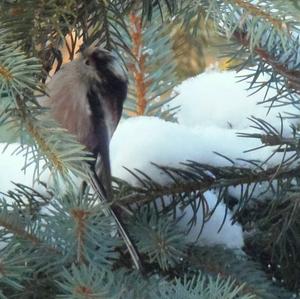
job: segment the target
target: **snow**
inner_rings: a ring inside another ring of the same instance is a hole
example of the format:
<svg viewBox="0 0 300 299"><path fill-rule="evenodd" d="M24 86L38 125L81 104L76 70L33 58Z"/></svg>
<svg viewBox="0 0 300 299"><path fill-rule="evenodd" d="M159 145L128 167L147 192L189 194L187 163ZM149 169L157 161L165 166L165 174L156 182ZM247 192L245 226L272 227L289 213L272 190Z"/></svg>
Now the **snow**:
<svg viewBox="0 0 300 299"><path fill-rule="evenodd" d="M200 229L199 226L202 223L203 217L202 213L198 213L197 221L198 225L192 226L190 231L186 236L188 242L193 243L204 244L208 246L220 245L224 245L228 248L234 249L243 247L244 243L242 228L238 223L232 225L231 218L231 212L227 211L227 215L223 224L223 221L225 213L225 205L222 203L217 206L217 207L213 214L209 220L204 226L200 236L198 239ZM182 230L186 230L190 220L193 216L193 212L191 207L187 207L184 211L184 215L178 224ZM217 196L211 191L206 191L204 195L210 209L210 210L214 208L217 202Z"/></svg>
<svg viewBox="0 0 300 299"><path fill-rule="evenodd" d="M254 132L249 127L249 121L247 117L254 115L270 122L278 128L280 123L277 117L278 112L282 112L280 108L274 109L266 116L267 109L261 105L255 103L262 100L262 92L248 98L249 92L245 90L249 85L244 82L236 84L237 79L234 72L207 72L196 77L189 79L175 89L180 95L170 104L174 106L181 105L181 110L177 115L179 123L171 123L155 117L136 117L124 120L120 123L111 141L111 158L112 174L137 186L138 182L124 167L131 169L138 169L146 173L161 184L168 184L171 180L149 162L154 162L161 165L176 166L187 160L193 160L215 166L231 166L230 162L214 153L218 152L233 159L257 159L264 161L274 150L270 147L247 153L243 152L261 145L260 140L254 139L237 137L236 132ZM230 212L220 233L218 231L223 220L225 209L224 205L220 204L212 217L206 224L198 243L206 245L220 244L232 248L241 248L243 244L242 230L239 224L231 225ZM25 175L21 170L24 165L24 158L20 155L16 156L11 154L18 145L13 143L0 157L0 168L5 170L5 176L0 176L0 184L2 193L14 188L11 181L19 182L38 188L40 187L32 182L33 166L29 166ZM198 234L202 216L200 208L198 217L200 223L193 227L188 236L189 242L194 242ZM178 224L184 229L192 213L191 208L186 208L184 216ZM216 197L211 190L205 193L211 208L216 202ZM272 167L281 161L281 155L276 155L264 167ZM236 160L236 165L250 166L244 162ZM232 188L232 194L238 195L238 188ZM292 107L285 107L285 111L294 112ZM45 173L44 180L52 184ZM0 151L4 148L4 144L0 145ZM286 126L291 120L285 120ZM284 133L288 135L288 130Z"/></svg>
<svg viewBox="0 0 300 299"><path fill-rule="evenodd" d="M234 160L236 165L251 167L248 163L236 159L256 160L265 161L272 153L275 147L266 147L256 151L244 152L262 145L259 139L241 138L237 137L237 132L253 133L253 129L249 128L250 122L247 118L252 115L270 122L275 128L280 129L280 120L277 113L284 115L284 112L297 113L292 106L285 106L284 110L280 107L271 109L270 113L265 105L256 105L265 97L262 91L249 98L250 92L246 90L250 85L246 82L235 83L238 81L235 72L225 72L221 73L212 71L189 79L175 89L179 96L170 103L171 108L180 105L181 109L177 115L179 124L169 122L153 117L139 117L131 118L121 122L116 131L111 142L111 156L112 174L135 185L139 184L138 180L127 171L123 166L132 169L139 169L161 184L167 184L172 180L158 171L160 170L148 162L154 162L161 165L174 166L179 166L179 163L188 160L193 160L215 166L231 166L230 162L213 153L218 152ZM222 244L231 248L241 248L243 244L242 230L239 224L231 225L230 212L219 234L218 231L223 220L225 209L224 205L219 205L211 219L206 225L198 242L209 245ZM185 215L179 224L184 228L191 217L192 210L188 208L184 211ZM281 163L282 155L277 154L264 167L271 167ZM199 226L194 226L187 237L191 241L195 240L199 231ZM217 197L210 191L204 194L209 198L210 207L214 206ZM296 121L284 120L284 135L290 134L289 125ZM269 187L268 183L263 183L257 189L257 195ZM239 196L240 187L230 188L231 195ZM201 223L202 216L199 210L199 223Z"/></svg>
<svg viewBox="0 0 300 299"><path fill-rule="evenodd" d="M294 107L290 106L280 107L274 107L268 112L268 104L262 104L258 105L257 103L263 101L265 93L265 88L251 96L254 90L249 90L250 85L248 81L240 81L242 76L247 75L247 71L244 70L238 73L233 71L219 72L213 70L188 79L174 89L179 95L168 105L171 107L182 106L177 115L179 123L191 127L206 127L211 126L215 127L240 131L248 128L251 123L247 118L253 116L264 119L279 128L281 123L278 119L279 112L284 116L285 112L293 112L298 114ZM269 89L268 98L276 94L274 89ZM262 75L259 81L263 81L265 79ZM291 122L290 119L287 123Z"/></svg>
<svg viewBox="0 0 300 299"><path fill-rule="evenodd" d="M39 161L39 167L41 174L35 173L36 167L35 163L29 163L25 166L25 155L21 153L24 149L20 150L21 146L19 143L12 143L7 146L7 143L0 143L0 169L5 169L5 175L0 175L0 192L7 193L7 191L12 190L16 188L15 183L19 183L27 186L34 189L41 194L47 194L44 184L45 184L49 187L53 187L55 183L55 185L56 189L59 188L60 192L65 192L65 185L62 178L56 178L55 182L51 173L49 169L45 165L44 159ZM73 184L80 185L82 181L82 179L75 175L70 173L69 179ZM27 152L27 160L31 162L31 154ZM38 183L43 181L43 184Z"/></svg>
<svg viewBox="0 0 300 299"><path fill-rule="evenodd" d="M43 189L38 183L33 181L35 166L33 163L24 169L25 161L25 157L21 154L17 154L20 148L20 144L16 143L9 144L9 146L5 143L0 143L0 169L3 170L2 175L0 177L0 191L6 193L6 192L15 188L13 182L22 184L34 188L38 191L40 191ZM42 180L46 182L50 179L49 172L44 172L40 178Z"/></svg>
<svg viewBox="0 0 300 299"><path fill-rule="evenodd" d="M227 160L215 154L214 151L218 152L233 159L241 158L246 159L257 159L264 160L271 155L272 151L271 147L245 153L243 151L262 145L258 139L242 138L236 137L236 131L229 129L211 126L195 127L193 128L175 123L168 122L155 117L148 117L142 116L128 119L122 122L117 129L111 141L111 157L112 175L126 180L132 184L138 184L137 179L129 174L123 166L132 169L137 168L154 178L158 176L161 183L167 183L168 179L164 177L160 176L160 171L148 162L154 162L157 164L171 166L178 166L181 161L192 160L209 164L213 166L231 166L232 164ZM281 160L281 155L276 155L267 165L272 166L278 164ZM236 165L243 166L250 166L246 162L236 160Z"/></svg>

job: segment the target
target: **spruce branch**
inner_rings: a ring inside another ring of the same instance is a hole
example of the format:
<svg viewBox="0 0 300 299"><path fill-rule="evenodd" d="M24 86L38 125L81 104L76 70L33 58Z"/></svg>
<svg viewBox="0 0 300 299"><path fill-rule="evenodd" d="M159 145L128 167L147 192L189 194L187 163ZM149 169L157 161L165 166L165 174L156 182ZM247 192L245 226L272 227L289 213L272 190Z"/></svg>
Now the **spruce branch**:
<svg viewBox="0 0 300 299"><path fill-rule="evenodd" d="M49 40L57 47L62 40L62 37L68 32L72 31L72 22L75 16L74 12L77 8L77 2L76 0L56 2L58 1L39 1L28 0L24 1L2 1L0 14L1 28L6 29L9 33L7 36L7 42L17 42L20 48L28 54L32 55L39 56L41 48L44 49Z"/></svg>
<svg viewBox="0 0 300 299"><path fill-rule="evenodd" d="M267 50L270 50L276 40L278 46L285 48L291 35L291 31L296 27L292 25L292 20L286 16L283 12L276 7L276 3L269 1L265 1L264 5L256 5L243 0L232 0L222 1L216 0L210 1L208 5L205 1L200 0L199 3L205 7L207 12L207 17L212 18L222 34L226 34L226 37L231 38L233 33L240 30L241 31L246 30L249 38L251 51L264 40L268 36L272 35L272 39L269 42Z"/></svg>
<svg viewBox="0 0 300 299"><path fill-rule="evenodd" d="M5 217L1 217L0 220L0 226L1 226L10 232L24 240L26 240L30 242L33 246L42 244L41 243L41 241L33 234L28 232L23 228L19 226L17 226L11 223L6 219L3 218Z"/></svg>
<svg viewBox="0 0 300 299"><path fill-rule="evenodd" d="M42 130L36 126L38 122L36 119L32 119L30 114L26 111L28 111L24 101L23 102L18 94L15 99L17 109L21 122L25 127L26 131L32 136L32 138L36 143L40 149L45 155L52 163L55 169L62 173L66 173L68 169L65 169L64 165L54 147L52 147L48 140L42 135Z"/></svg>
<svg viewBox="0 0 300 299"><path fill-rule="evenodd" d="M99 46L115 52L121 56L121 51L130 52L126 43L126 39L128 35L127 25L124 20L124 12L127 6L124 7L123 3L119 1L114 1L94 0L88 7L88 11L84 11L84 16L80 20L80 24L85 26L78 26L83 30L86 26L86 30L80 32L83 39L84 47L91 45ZM85 4L83 8L87 8Z"/></svg>
<svg viewBox="0 0 300 299"><path fill-rule="evenodd" d="M75 232L77 240L77 262L80 264L84 262L84 245L86 230L86 220L90 213L89 212L82 209L75 208L71 210L71 214L76 224Z"/></svg>
<svg viewBox="0 0 300 299"><path fill-rule="evenodd" d="M147 254L149 260L149 264L158 263L159 267L164 271L173 267L181 261L185 257L186 245L184 241L184 233L175 228L176 226L176 221L172 221L170 215L163 215L158 217L154 210L143 207L135 215L133 219L130 219L129 226L131 232L137 242L138 247L141 253Z"/></svg>
<svg viewBox="0 0 300 299"><path fill-rule="evenodd" d="M198 269L215 277L219 276L224 280L231 278L235 287L242 287L241 294L252 294L254 298L275 299L279 298L284 299L289 299L293 296L291 293L273 283L261 269L261 267L256 263L252 261L244 255L241 255L230 250L215 246L213 251L211 247L200 247L192 248L190 258L191 268L196 270ZM225 259L227 263L223 263Z"/></svg>
<svg viewBox="0 0 300 299"><path fill-rule="evenodd" d="M110 217L104 215L103 211L105 207L99 204L99 200L94 194L90 194L88 189L84 194L73 183L68 189L60 194L55 193L55 197L53 199L46 208L43 219L47 221L47 227L51 228L52 241L59 245L62 249L65 257L69 260L80 265L86 265L90 263L99 264L103 266L110 267L118 254L113 249L120 244L120 240L116 236L112 234L115 228L112 224ZM54 193L56 188L53 189Z"/></svg>
<svg viewBox="0 0 300 299"><path fill-rule="evenodd" d="M31 248L41 248L55 255L59 254L59 250L55 247L54 247L49 244L44 240L38 236L40 232L36 228L36 224L32 223L26 216L27 221L22 215L16 207L13 207L13 212L8 206L5 201L1 200L0 203L0 227L4 228L7 232L7 234L11 234L15 237L29 243Z"/></svg>
<svg viewBox="0 0 300 299"><path fill-rule="evenodd" d="M84 176L86 171L85 162L91 159L85 151L83 146L76 142L74 137L61 129L50 119L42 118L46 113L37 103L36 96L40 96L45 87L38 82L41 75L41 67L36 58L27 58L25 54L18 50L14 44L12 46L2 43L0 49L0 65L3 71L0 76L0 94L6 94L7 108L2 112L0 121L3 125L8 124L19 132L19 137L24 140L24 134L27 138L26 146L24 143L20 147L24 151L26 160L26 166L36 162L36 172L39 176L39 163L41 160L50 162L50 164L55 171L66 176L71 171ZM43 165L43 171L47 166ZM64 147L67 143L69 147Z"/></svg>
<svg viewBox="0 0 300 299"><path fill-rule="evenodd" d="M257 46L252 50L261 60L272 67L273 71L281 75L285 79L287 88L293 90L299 94L300 94L300 70L291 69L286 62L274 57L274 56L265 49L261 47ZM233 35L236 40L242 45L247 48L250 48L250 42L249 35L245 32L235 31Z"/></svg>
<svg viewBox="0 0 300 299"><path fill-rule="evenodd" d="M223 279L218 276L214 278L208 275L203 275L201 272L189 278L185 276L182 278L176 278L171 286L167 284L163 284L160 289L160 296L156 298L162 298L170 299L175 298L184 298L195 299L199 298L208 299L215 297L216 298L221 298L232 299L236 298L245 299L253 299L257 298L252 294L254 293L249 293L245 290L244 285L237 286L235 281L231 278Z"/></svg>
<svg viewBox="0 0 300 299"><path fill-rule="evenodd" d="M54 279L52 272L57 273L63 267L69 268L71 263L86 265L92 264L103 268L106 264L109 269L116 256L115 247L120 245L120 241L111 235L114 230L111 219L103 216L103 207L98 205L98 199L87 191L84 195L77 195L78 190L71 187L67 191L59 192L59 187L57 186L49 190L48 195L37 194L37 191L22 185L16 192L11 191L6 194L6 198L0 202L0 226L2 226L0 237L0 241L5 243L5 249L15 248L17 244L17 250L26 253L26 262L41 275L45 274L47 278L45 282L39 282L41 288L50 281ZM28 200L24 202L19 201L20 191ZM29 200L30 199L38 206L33 210L26 207L33 205ZM13 202L9 205L6 203L17 198L17 203ZM28 284L28 290L24 291L30 293L31 286ZM53 195L53 190L56 195L49 200L49 196ZM48 258L40 258L45 254ZM43 196L43 200L39 199Z"/></svg>
<svg viewBox="0 0 300 299"><path fill-rule="evenodd" d="M197 163L193 160L183 164L183 168L176 168L165 166L161 166L152 164L170 178L171 183L162 185L149 176L146 178L137 171L131 172L143 183L142 187L134 187L129 185L125 182L118 180L119 185L115 192L122 192L118 195L120 203L124 205L139 204L145 204L151 202L156 199L166 196L174 196L174 201L178 201L180 197L190 194L195 194L199 191L201 194L210 189L227 188L231 186L247 185L248 186L254 183L258 184L261 182L269 182L274 179L279 180L294 176L298 176L299 167L291 168L287 168L283 167L279 169L275 167L264 169L259 168L259 163L256 168L249 168L233 166L227 167L214 167L209 165ZM244 191L246 194L247 188Z"/></svg>
<svg viewBox="0 0 300 299"><path fill-rule="evenodd" d="M9 286L15 290L22 290L25 288L22 284L23 279L25 274L26 276L30 270L28 266L26 266L26 256L23 254L19 254L12 249L8 250L0 250L1 255L0 262L0 299L9 298L4 295L5 291L3 289L3 285Z"/></svg>
<svg viewBox="0 0 300 299"><path fill-rule="evenodd" d="M103 21L103 36L105 36L105 40L106 42L105 47L109 50L113 49L112 48L112 44L110 31L110 27L109 23L108 14L107 1L100 0L99 3L101 8Z"/></svg>
<svg viewBox="0 0 300 299"><path fill-rule="evenodd" d="M15 43L10 46L6 45L3 39L0 39L2 43L0 47L0 90L2 94L5 90L10 95L13 93L21 94L24 90L33 91L37 91L41 88L40 85L36 79L40 73L40 65L37 59L28 57L23 53L17 50Z"/></svg>
<svg viewBox="0 0 300 299"><path fill-rule="evenodd" d="M65 42L66 47L69 55L69 60L72 61L74 59L76 48L78 48L79 38L77 33L76 31L74 32L70 32L66 35Z"/></svg>
<svg viewBox="0 0 300 299"><path fill-rule="evenodd" d="M153 14L159 10L162 20L166 12L163 8L166 7L167 9L167 13L170 15L175 15L179 8L180 7L181 1L177 0L142 0L142 13L143 19L145 16L147 20L150 21L152 20ZM141 1L132 1L135 5ZM135 10L136 6L134 6Z"/></svg>
<svg viewBox="0 0 300 299"><path fill-rule="evenodd" d="M281 127L279 131L270 124L264 120L257 118L253 116L250 119L253 124L251 127L260 132L256 133L241 133L243 132L237 134L239 137L261 139L262 145L258 148L261 148L269 146L273 146L273 151L270 155L262 164L263 165L267 163L270 159L278 153L282 154L281 162L277 167L278 171L282 168L292 167L299 158L299 153L298 155L300 145L299 140L299 135L295 126L291 126L291 136L283 136L283 122L281 116L279 115L281 122ZM277 172L275 172L273 177L277 177ZM252 149L247 150L252 151L258 149L256 148Z"/></svg>
<svg viewBox="0 0 300 299"><path fill-rule="evenodd" d="M283 124L282 119L280 114L279 116L281 123L281 127L279 131L266 121L262 119L252 116L249 120L253 123L250 127L260 131L262 133L248 133L238 132L237 135L238 137L255 138L259 138L264 145L269 146L286 146L287 151L296 151L298 147L299 141L297 137L298 136L297 131L295 127L291 126L292 135L287 137L283 136Z"/></svg>
<svg viewBox="0 0 300 299"><path fill-rule="evenodd" d="M119 298L121 291L118 283L115 279L113 273L109 271L97 268L91 264L88 266L83 265L81 266L76 266L73 264L69 270L65 269L61 274L60 280L58 281L61 291L57 298L72 299L95 298Z"/></svg>
<svg viewBox="0 0 300 299"><path fill-rule="evenodd" d="M262 261L266 272L276 277L285 286L294 290L300 289L299 279L298 279L300 271L298 266L300 261L298 253L300 249L299 234L300 223L298 217L300 209L299 192L298 187L291 183L286 188L287 190L280 200L275 201L269 200L261 204L259 211L254 214L255 219L254 226L257 233L250 235L246 240L246 249L248 254L252 255L255 260Z"/></svg>
<svg viewBox="0 0 300 299"><path fill-rule="evenodd" d="M39 182L39 187L44 187L45 194L41 194L41 193L37 191L32 187L27 186L20 183L13 183L16 189L12 190L8 190L7 193L0 192L0 195L3 195L4 198L9 199L6 203L9 208L18 208L19 214L24 215L22 214L30 215L30 217L35 218L39 212L42 207L48 204L51 199L51 194L48 192L47 194L47 187L45 183Z"/></svg>
<svg viewBox="0 0 300 299"><path fill-rule="evenodd" d="M227 3L230 3L244 10L244 15L251 15L252 17L256 17L261 18L265 20L271 24L276 28L279 30L287 30L289 26L289 24L273 13L270 12L270 8L271 2L268 2L269 6L267 12L266 8L259 5L260 4L256 5L244 0L226 0Z"/></svg>
<svg viewBox="0 0 300 299"><path fill-rule="evenodd" d="M130 31L132 42L132 53L136 59L136 63L132 63L128 65L129 70L133 73L134 81L135 81L136 99L137 102L136 115L144 115L147 103L146 98L146 89L150 82L145 81L145 54L143 53L142 30L142 18L135 14L136 13L131 13L130 18L130 23L131 31Z"/></svg>
<svg viewBox="0 0 300 299"><path fill-rule="evenodd" d="M74 191L63 196L69 200L73 197L73 200L77 198L77 204L72 204L68 205L69 216L72 220L74 227L74 233L76 241L76 264L81 265L79 264L87 263L88 256L87 249L89 247L88 243L95 243L96 248L98 241L93 239L98 237L93 235L95 230L91 228L96 225L94 222L102 222L103 227L105 220L101 215L103 214L102 207L97 206L97 199L89 193L89 189L82 195L77 195L75 189ZM109 229L107 230L112 230L113 228Z"/></svg>
<svg viewBox="0 0 300 299"><path fill-rule="evenodd" d="M45 115L45 111L38 109L31 109L31 113L21 99L17 95L16 100L16 108L10 110L10 117L7 123L13 126L16 131L21 127L20 133L21 132L20 138L24 138L24 134L27 140L26 144L21 144L19 148L18 155L23 152L25 160L24 167L25 168L34 163L35 165L35 179L37 179L47 168L51 170L53 176L63 176L67 178L71 172L82 177L86 177L88 169L86 162L92 159L86 151L84 147L77 142L74 137L58 126L55 122L50 119L46 120L47 119L38 118L32 114L40 112Z"/></svg>
<svg viewBox="0 0 300 299"><path fill-rule="evenodd" d="M176 66L175 61L170 34L172 26L171 22L165 22L164 30L160 30L161 24L159 13L154 11L151 22L143 22L139 11L132 11L127 20L129 31L128 47L131 53L125 53L125 61L129 71L129 79L128 98L125 104L125 115L130 116L141 115L158 116L168 120L175 120L175 112L179 107L167 108L166 104L172 100L176 95L170 93L178 81L175 71ZM159 72L155 71L157 66L161 67Z"/></svg>

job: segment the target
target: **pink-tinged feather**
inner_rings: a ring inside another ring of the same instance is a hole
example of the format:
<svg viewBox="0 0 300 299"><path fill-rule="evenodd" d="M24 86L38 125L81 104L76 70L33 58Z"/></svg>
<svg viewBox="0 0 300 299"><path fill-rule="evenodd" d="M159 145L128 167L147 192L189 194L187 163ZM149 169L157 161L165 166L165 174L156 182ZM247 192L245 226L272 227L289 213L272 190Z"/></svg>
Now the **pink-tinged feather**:
<svg viewBox="0 0 300 299"><path fill-rule="evenodd" d="M96 164L91 166L91 173L89 182L98 194L100 200L105 202L112 200L110 163L109 158L109 142L117 126L121 116L122 106L127 94L127 76L125 70L116 62L108 51L100 49L88 49L79 59L71 62L63 66L61 70L56 73L48 85L48 98L42 100L41 105L49 107L53 118L57 120L61 126L77 137L77 140L84 145L91 152L97 155L97 159ZM133 261L137 269L142 269L141 259L122 222L117 209L111 206L108 210L115 220L121 234L127 246Z"/></svg>
<svg viewBox="0 0 300 299"><path fill-rule="evenodd" d="M63 70L54 75L48 86L48 90L49 97L45 103L51 110L52 115L60 124L63 127L76 136L79 142L86 146L91 151L95 142L91 136L89 136L93 131L90 118L91 112L87 101L86 94L87 93L86 86L80 77L77 69L77 65L73 63L70 63L65 66Z"/></svg>

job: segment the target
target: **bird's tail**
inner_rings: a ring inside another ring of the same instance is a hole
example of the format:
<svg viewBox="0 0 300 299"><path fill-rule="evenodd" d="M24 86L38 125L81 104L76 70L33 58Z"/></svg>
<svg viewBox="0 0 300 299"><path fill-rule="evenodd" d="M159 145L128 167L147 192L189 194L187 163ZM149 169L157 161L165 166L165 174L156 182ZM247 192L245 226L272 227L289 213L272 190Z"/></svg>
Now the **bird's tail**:
<svg viewBox="0 0 300 299"><path fill-rule="evenodd" d="M143 266L141 260L141 258L135 245L131 239L127 231L125 226L122 221L119 213L117 209L113 207L108 207L107 211L113 218L117 225L119 233L120 233L127 247L133 262L136 269L143 272ZM109 190L105 189L98 176L95 171L91 171L94 172L89 175L90 183L102 202L104 203L108 203L112 200L111 193L112 195L111 188L111 182L108 188Z"/></svg>

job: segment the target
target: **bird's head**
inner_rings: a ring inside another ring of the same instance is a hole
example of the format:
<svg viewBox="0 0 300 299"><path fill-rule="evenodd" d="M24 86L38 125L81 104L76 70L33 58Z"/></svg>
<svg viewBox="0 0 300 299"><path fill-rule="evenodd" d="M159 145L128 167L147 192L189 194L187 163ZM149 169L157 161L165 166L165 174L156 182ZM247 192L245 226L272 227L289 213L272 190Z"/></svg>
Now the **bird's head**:
<svg viewBox="0 0 300 299"><path fill-rule="evenodd" d="M120 60L111 52L105 49L97 47L92 47L85 49L82 53L80 58L84 71L86 75L99 80L100 78L100 81L108 77L114 77L117 79L127 83L128 79L126 70L124 66Z"/></svg>

